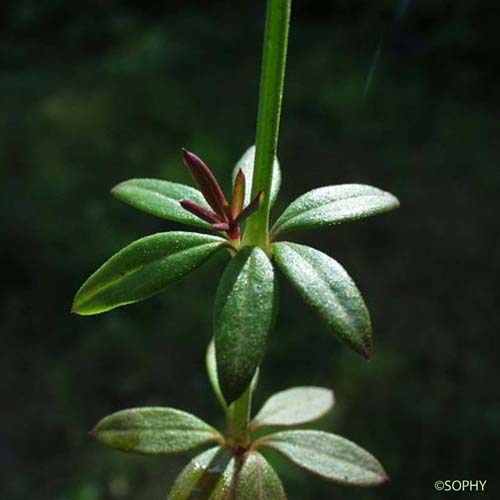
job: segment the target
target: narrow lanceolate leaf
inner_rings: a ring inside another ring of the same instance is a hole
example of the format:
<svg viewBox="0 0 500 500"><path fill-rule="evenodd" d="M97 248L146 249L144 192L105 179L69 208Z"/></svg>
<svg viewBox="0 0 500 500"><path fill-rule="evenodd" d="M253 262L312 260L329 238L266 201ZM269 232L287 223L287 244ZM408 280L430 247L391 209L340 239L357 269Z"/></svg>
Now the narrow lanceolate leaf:
<svg viewBox="0 0 500 500"><path fill-rule="evenodd" d="M389 211L399 207L399 200L389 193L368 185L352 184L344 184L346 185L328 186L312 190L304 194L291 203L275 223L273 230L274 235L288 231L293 230L335 225L347 221L354 220Z"/></svg>
<svg viewBox="0 0 500 500"><path fill-rule="evenodd" d="M184 163L188 168L194 180L199 187L204 197L215 213L225 219L229 205L214 175L204 162L196 155L184 149L183 150Z"/></svg>
<svg viewBox="0 0 500 500"><path fill-rule="evenodd" d="M276 305L277 288L272 264L267 256L260 248L246 247L235 256L225 270L217 291L214 310L214 324L217 364L220 386L226 402L230 404L240 396L250 383L265 353L268 333L272 326Z"/></svg>
<svg viewBox="0 0 500 500"><path fill-rule="evenodd" d="M333 408L334 402L334 396L332 391L328 389L319 387L295 387L275 394L268 399L254 419L251 424L252 429L256 429L267 426L289 426L300 425L320 419Z"/></svg>
<svg viewBox="0 0 500 500"><path fill-rule="evenodd" d="M200 191L189 186L162 180L144 178L146 179L133 179L122 182L113 188L111 192L114 197L136 208L161 218L198 227L207 228L211 225L201 220L196 216L186 211L179 203L181 199L189 199L206 209L209 208Z"/></svg>
<svg viewBox="0 0 500 500"><path fill-rule="evenodd" d="M271 448L277 451L294 463L305 469L326 479L347 485L368 486L375 486L388 480L388 476L377 459L356 444L346 439L336 435L320 431L309 430L285 431L267 436L256 442L256 446L262 446Z"/></svg>
<svg viewBox="0 0 500 500"><path fill-rule="evenodd" d="M171 408L147 407L120 411L106 417L99 422L92 433L99 441L111 447L130 452L145 454L168 454L186 451L207 443L224 441L222 436L212 427L198 418L188 413Z"/></svg>
<svg viewBox="0 0 500 500"><path fill-rule="evenodd" d="M209 344L206 354L206 366L209 380L211 384L213 390L218 400L223 408L226 409L226 405L227 406L221 391L217 371L215 344L213 340Z"/></svg>
<svg viewBox="0 0 500 500"><path fill-rule="evenodd" d="M220 223L220 219L214 212L199 205L191 200L186 199L182 199L179 203L183 208L197 217L207 222L213 226L215 224Z"/></svg>
<svg viewBox="0 0 500 500"><path fill-rule="evenodd" d="M236 175L234 182L232 197L231 206L232 218L236 219L237 215L242 211L244 205L246 188L246 181L245 176L241 168Z"/></svg>
<svg viewBox="0 0 500 500"><path fill-rule="evenodd" d="M273 245L275 259L284 274L299 292L304 299L342 341L368 359L371 354L372 348L370 316L359 291L353 281L339 263L324 253L307 246L285 242L280 242Z"/></svg>
<svg viewBox="0 0 500 500"><path fill-rule="evenodd" d="M89 315L101 313L117 307L144 299L157 293L170 283L179 279L197 267L216 251L226 245L226 240L214 236L185 232L167 232L153 235L140 239L124 248L108 260L92 275L87 280L76 294L72 311L82 315Z"/></svg>
<svg viewBox="0 0 500 500"><path fill-rule="evenodd" d="M234 184L239 170L241 169L245 176L246 183L247 189L246 187L244 206L248 205L251 200L251 191L253 179L255 156L255 146L251 146L243 155L234 167L232 178L233 176L233 184ZM278 195L281 183L281 172L278 160L279 159L275 158L273 169L273 175L271 187L270 200L271 206L273 205Z"/></svg>
<svg viewBox="0 0 500 500"><path fill-rule="evenodd" d="M206 451L194 458L183 470L177 478L170 492L167 500L225 500L230 497L222 495L230 491L232 479L234 474L234 460L229 450L221 447L217 447Z"/></svg>
<svg viewBox="0 0 500 500"><path fill-rule="evenodd" d="M250 452L244 456L242 465L237 477L234 489L234 498L240 500L286 500L286 495L282 483L274 470L271 466L261 454L257 452Z"/></svg>

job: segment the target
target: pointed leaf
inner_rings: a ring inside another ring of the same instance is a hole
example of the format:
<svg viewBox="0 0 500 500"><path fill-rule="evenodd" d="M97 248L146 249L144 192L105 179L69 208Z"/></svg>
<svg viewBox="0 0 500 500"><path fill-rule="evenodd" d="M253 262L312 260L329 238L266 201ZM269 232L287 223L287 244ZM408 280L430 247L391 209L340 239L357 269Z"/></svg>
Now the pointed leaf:
<svg viewBox="0 0 500 500"><path fill-rule="evenodd" d="M245 176L247 189L246 189L244 206L247 206L251 200L251 196L253 177L255 157L255 144L249 148L247 150L236 164L233 171L233 185L234 183L238 172L241 168ZM276 157L273 167L273 175L271 187L270 200L271 206L273 205L279 193L281 182L281 172L278 160Z"/></svg>
<svg viewBox="0 0 500 500"><path fill-rule="evenodd" d="M225 410L227 406L221 391L217 373L216 355L215 348L215 343L213 339L209 345L206 354L206 366L209 379L213 390L219 402Z"/></svg>
<svg viewBox="0 0 500 500"><path fill-rule="evenodd" d="M222 393L218 379L216 360L215 345L214 339L212 340L209 345L207 349L206 356L206 366L209 380L211 384L213 390L218 400L222 407L226 410L228 409ZM259 374L259 369L257 369L251 383L251 388L252 392L254 392L258 382Z"/></svg>
<svg viewBox="0 0 500 500"><path fill-rule="evenodd" d="M285 431L267 436L256 442L256 446L263 446L271 448L277 451L294 463L305 469L326 479L347 485L368 486L374 486L387 481L388 477L378 460L365 450L349 440L336 435L320 431L309 430Z"/></svg>
<svg viewBox="0 0 500 500"><path fill-rule="evenodd" d="M183 209L184 209L206 222L212 225L220 223L220 217L213 212L199 205L191 200L183 199L179 202Z"/></svg>
<svg viewBox="0 0 500 500"><path fill-rule="evenodd" d="M234 184L231 203L231 209L232 217L234 220L242 210L244 205L246 188L246 181L245 176L241 168L236 175L234 180Z"/></svg>
<svg viewBox="0 0 500 500"><path fill-rule="evenodd" d="M397 198L391 194L371 186L358 184L344 184L346 185L328 186L312 190L304 194L291 203L275 223L273 230L274 235L291 230L304 229L325 226L329 226L374 215L392 210L400 206Z"/></svg>
<svg viewBox="0 0 500 500"><path fill-rule="evenodd" d="M168 500L223 500L228 497L222 495L229 490L234 473L234 460L231 453L227 448L217 447L206 451L194 458L183 470L177 478L168 496Z"/></svg>
<svg viewBox="0 0 500 500"><path fill-rule="evenodd" d="M136 208L161 218L194 226L208 229L211 225L203 221L183 208L179 202L183 199L188 199L209 210L209 208L201 192L192 187L172 182L162 180L145 178L143 179L133 179L122 182L113 188L111 192L114 197Z"/></svg>
<svg viewBox="0 0 500 500"><path fill-rule="evenodd" d="M334 396L332 391L328 389L319 387L294 387L275 394L267 400L251 424L253 430L266 426L290 426L299 425L317 420L321 418L333 408L334 402Z"/></svg>
<svg viewBox="0 0 500 500"><path fill-rule="evenodd" d="M244 457L242 467L237 475L234 498L240 500L286 500L286 495L282 483L274 470L261 454L257 452L249 452Z"/></svg>
<svg viewBox="0 0 500 500"><path fill-rule="evenodd" d="M201 191L206 201L217 214L224 218L228 215L229 205L213 173L203 161L196 155L184 149L183 150L184 162Z"/></svg>
<svg viewBox="0 0 500 500"><path fill-rule="evenodd" d="M252 393L255 391L258 384L260 372L260 368L257 368L251 383L251 391Z"/></svg>
<svg viewBox="0 0 500 500"><path fill-rule="evenodd" d="M280 268L304 299L342 341L367 358L371 355L372 346L370 317L361 295L355 284L340 264L326 254L307 246L285 242L280 242L273 245L275 259Z"/></svg>
<svg viewBox="0 0 500 500"><path fill-rule="evenodd" d="M277 290L273 267L268 257L260 248L244 247L231 261L224 272L217 291L214 310L214 323L217 364L220 385L226 401L229 405L240 396L250 383L265 353L268 333L272 325L275 311Z"/></svg>
<svg viewBox="0 0 500 500"><path fill-rule="evenodd" d="M92 275L87 280L76 294L73 305L73 311L82 315L98 314L120 306L142 300L159 292L168 284L179 279L196 268L216 251L226 245L226 240L218 237L196 233L182 232L168 232L155 234L138 240L124 248L108 260Z"/></svg>
<svg viewBox="0 0 500 500"><path fill-rule="evenodd" d="M188 413L171 408L151 407L145 407L120 411L106 417L99 422L92 433L100 442L114 448L129 452L145 454L167 454L187 451L200 445L212 442L222 442L223 438L214 428L198 418Z"/></svg>
<svg viewBox="0 0 500 500"><path fill-rule="evenodd" d="M226 223L218 222L220 223L214 223L212 226L213 229L219 231L228 231L229 229L229 225Z"/></svg>

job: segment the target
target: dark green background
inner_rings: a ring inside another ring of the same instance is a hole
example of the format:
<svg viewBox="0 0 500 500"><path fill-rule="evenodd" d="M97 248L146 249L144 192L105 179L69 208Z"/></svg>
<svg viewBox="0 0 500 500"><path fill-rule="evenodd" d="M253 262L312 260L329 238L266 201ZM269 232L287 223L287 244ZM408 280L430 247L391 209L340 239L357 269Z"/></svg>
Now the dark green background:
<svg viewBox="0 0 500 500"><path fill-rule="evenodd" d="M211 309L218 278L227 259L222 255L154 299L95 317L80 317L68 314L73 295L86 276L119 248L141 236L176 227L171 223L137 212L108 196L111 186L130 177L156 177L190 183L179 152L183 145L202 156L228 186L233 164L254 139L264 2L184 1L167 2L22 0L3 2L0 7L0 143L2 243L0 470L0 498L41 500L162 499L187 457L146 458L124 455L91 442L86 433L101 416L125 407L161 404L193 411L215 425L224 425L204 374L204 351L211 335ZM280 315L263 368L256 406L274 391L294 385L318 384L336 389L337 407L321 426L360 443L382 460L393 482L378 490L353 490L326 483L273 457L292 500L452 498L433 491L437 479L488 479L486 492L476 498L498 498L498 442L500 431L500 406L498 398L498 304L494 274L498 271L498 211L500 150L498 2L456 0L406 2L346 0L313 2L295 1L280 146L284 180L276 213L303 191L326 184L364 182L398 194L402 209L390 214L326 230L290 235L333 255L347 268L363 292L374 323L375 355L369 364L334 340L282 278ZM383 39L379 62L373 65L378 44Z"/></svg>

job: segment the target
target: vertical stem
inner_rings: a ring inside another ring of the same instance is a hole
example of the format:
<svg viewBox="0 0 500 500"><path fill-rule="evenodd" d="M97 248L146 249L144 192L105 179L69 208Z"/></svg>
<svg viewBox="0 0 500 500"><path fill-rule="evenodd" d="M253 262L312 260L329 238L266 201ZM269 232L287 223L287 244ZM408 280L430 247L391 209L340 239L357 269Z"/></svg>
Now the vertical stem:
<svg viewBox="0 0 500 500"><path fill-rule="evenodd" d="M277 149L286 61L291 4L291 0L268 0L261 75L256 137L256 151L254 172L252 188L252 197L262 190L265 194L262 206L254 215L249 218L245 232L244 239L247 244L266 246L269 242L269 228L270 194L273 164Z"/></svg>
<svg viewBox="0 0 500 500"><path fill-rule="evenodd" d="M248 425L250 417L252 393L252 384L250 384L241 397L237 400L229 407L227 415L228 423L228 435L231 441L231 445L239 447L246 448L250 442L250 435Z"/></svg>
<svg viewBox="0 0 500 500"><path fill-rule="evenodd" d="M250 217L246 226L244 237L244 243L252 245L267 246L269 242L269 227L270 193L273 166L277 148L286 61L291 5L291 0L268 0L262 62L256 137L256 150L254 171L252 187L252 196L256 196L261 190L265 194L262 206L254 215ZM241 397L230 406L227 411L228 431L228 437L232 446L246 448L250 442L249 422L252 396L252 384L250 384Z"/></svg>

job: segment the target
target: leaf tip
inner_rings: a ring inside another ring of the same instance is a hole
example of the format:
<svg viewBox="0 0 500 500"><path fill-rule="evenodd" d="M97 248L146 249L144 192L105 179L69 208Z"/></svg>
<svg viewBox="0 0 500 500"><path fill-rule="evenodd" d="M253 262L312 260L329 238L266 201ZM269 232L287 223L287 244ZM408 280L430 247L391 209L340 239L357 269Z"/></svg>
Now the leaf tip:
<svg viewBox="0 0 500 500"><path fill-rule="evenodd" d="M187 150L186 148L182 147L182 153L184 162L187 167L197 166L197 165L200 160L195 154Z"/></svg>
<svg viewBox="0 0 500 500"><path fill-rule="evenodd" d="M113 187L110 191L111 195L115 196L120 192L122 187L124 183L125 182L121 182Z"/></svg>
<svg viewBox="0 0 500 500"><path fill-rule="evenodd" d="M365 346L364 345L360 351L361 355L365 358L366 361L370 361L372 357L372 353L373 355L371 344L369 347Z"/></svg>
<svg viewBox="0 0 500 500"><path fill-rule="evenodd" d="M352 346L365 360L370 361L372 357L373 353L373 342L372 340L371 327L360 340L355 346Z"/></svg>
<svg viewBox="0 0 500 500"><path fill-rule="evenodd" d="M73 300L73 301L70 307L70 313L72 314L76 314L80 315L81 314L79 308L80 310L80 305L78 302L78 293Z"/></svg>
<svg viewBox="0 0 500 500"><path fill-rule="evenodd" d="M363 356L363 358L367 361L371 361L372 357L372 353L373 354L371 345L368 347L364 345L357 351Z"/></svg>
<svg viewBox="0 0 500 500"><path fill-rule="evenodd" d="M245 180L245 175L242 169L240 167L237 173L236 178L236 179L240 181L241 183L241 180Z"/></svg>
<svg viewBox="0 0 500 500"><path fill-rule="evenodd" d="M391 479L387 473L380 464L381 469L377 479L371 484L374 486L381 486L383 485L391 482Z"/></svg>
<svg viewBox="0 0 500 500"><path fill-rule="evenodd" d="M70 312L71 314L75 314L81 316L87 316L91 315L96 314L94 311L90 310L86 307L86 301L77 293L71 305Z"/></svg>
<svg viewBox="0 0 500 500"><path fill-rule="evenodd" d="M399 199L395 196L391 194L390 193L391 199L388 211L389 210L390 211L400 208L400 203Z"/></svg>

